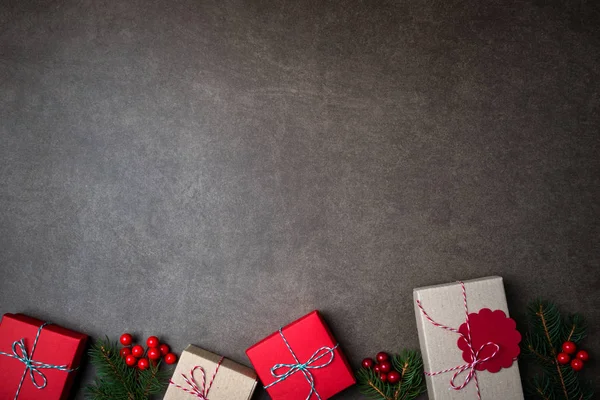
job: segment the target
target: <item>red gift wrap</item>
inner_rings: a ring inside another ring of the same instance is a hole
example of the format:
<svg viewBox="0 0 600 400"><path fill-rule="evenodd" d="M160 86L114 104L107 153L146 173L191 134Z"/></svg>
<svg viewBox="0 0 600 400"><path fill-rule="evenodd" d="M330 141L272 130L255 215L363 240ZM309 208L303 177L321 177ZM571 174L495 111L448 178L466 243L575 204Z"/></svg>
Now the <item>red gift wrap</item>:
<svg viewBox="0 0 600 400"><path fill-rule="evenodd" d="M5 314L0 322L0 400L63 400L67 399L78 366L84 351L87 339L86 335L51 324L20 314ZM25 364L29 360L30 368Z"/></svg>
<svg viewBox="0 0 600 400"><path fill-rule="evenodd" d="M248 349L246 353L254 367L260 379L273 400L300 400L319 399L326 400L355 383L355 378L349 365L337 342L321 317L318 311L314 311L284 327Z"/></svg>

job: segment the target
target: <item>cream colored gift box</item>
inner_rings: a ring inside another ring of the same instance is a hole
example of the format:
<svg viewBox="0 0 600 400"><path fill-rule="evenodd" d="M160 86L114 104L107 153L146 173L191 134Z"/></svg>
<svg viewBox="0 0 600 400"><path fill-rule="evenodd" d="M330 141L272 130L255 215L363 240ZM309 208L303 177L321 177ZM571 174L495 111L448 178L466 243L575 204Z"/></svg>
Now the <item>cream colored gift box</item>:
<svg viewBox="0 0 600 400"><path fill-rule="evenodd" d="M426 318L418 307L417 300L419 300L427 314L436 322L456 329L466 321L462 287L459 282L445 284L414 289L415 311L421 351L423 356L425 371L436 372L465 364L461 351L457 346L458 334L435 326ZM482 400L523 400L523 394L518 366L515 360L510 368L503 368L498 372L476 371ZM464 282L469 313L477 312L482 309L501 310L509 317L502 277L493 276ZM433 376L425 376L430 400L477 400L476 386L473 378L462 390L450 390L450 380L456 371L452 371ZM462 383L469 371L465 371L457 379L457 383Z"/></svg>
<svg viewBox="0 0 600 400"><path fill-rule="evenodd" d="M166 400L198 400L200 394L205 395L208 400L247 400L251 398L257 384L257 376L252 369L224 358L217 371L217 367L222 357L190 344L182 353L164 398ZM190 375L194 368L193 381ZM196 386L195 394L193 385ZM187 382L183 375L188 378ZM202 372L204 370L204 378Z"/></svg>

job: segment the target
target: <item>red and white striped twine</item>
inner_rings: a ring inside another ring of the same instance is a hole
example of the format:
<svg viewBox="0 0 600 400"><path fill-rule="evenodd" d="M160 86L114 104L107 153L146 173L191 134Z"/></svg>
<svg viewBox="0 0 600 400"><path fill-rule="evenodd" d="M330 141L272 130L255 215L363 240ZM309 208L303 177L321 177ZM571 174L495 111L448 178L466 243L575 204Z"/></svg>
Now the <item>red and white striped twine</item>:
<svg viewBox="0 0 600 400"><path fill-rule="evenodd" d="M208 395L218 371L220 366L224 359L222 356L217 364L217 365L214 373L207 387L206 384L206 375L204 369L198 365L193 368L190 372L189 377L183 373L181 374L188 387L186 387L176 384L172 379L169 383L180 389L197 397L201 400L209 400ZM198 369L201 373L202 379L199 386L194 376L194 372Z"/></svg>
<svg viewBox="0 0 600 400"><path fill-rule="evenodd" d="M446 369L434 372L425 372L426 375L433 376L442 374L453 371L457 371L450 380L450 388L456 390L462 390L473 378L475 379L476 391L478 400L481 400L480 389L476 369L477 365L485 362L493 358L498 354L500 347L497 343L488 342L483 345L476 351L472 347L471 330L468 315L467 297L464 282L460 281L463 295L463 300L465 312L465 320L467 331L467 336L460 333L458 329L446 326L435 321L427 314L419 300L417 300L417 304L423 315L432 325L458 334L464 339L471 353L472 362ZM493 346L495 349L492 355L480 359L478 355L488 346ZM463 371L469 371L463 383L457 387L455 380Z"/></svg>

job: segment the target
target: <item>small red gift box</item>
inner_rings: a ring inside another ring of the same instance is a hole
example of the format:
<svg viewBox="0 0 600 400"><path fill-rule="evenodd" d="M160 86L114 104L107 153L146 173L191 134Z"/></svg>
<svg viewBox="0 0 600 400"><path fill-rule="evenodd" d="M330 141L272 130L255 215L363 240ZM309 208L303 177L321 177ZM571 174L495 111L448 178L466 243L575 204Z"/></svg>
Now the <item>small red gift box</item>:
<svg viewBox="0 0 600 400"><path fill-rule="evenodd" d="M355 379L351 369L337 342L322 319L318 311L314 311L269 336L245 351L269 395L275 400L290 400L327 399L355 383Z"/></svg>
<svg viewBox="0 0 600 400"><path fill-rule="evenodd" d="M67 398L74 378L75 370L78 366L85 347L87 339L86 335L51 324L20 314L5 314L0 323L0 400L10 399L21 400L63 400Z"/></svg>

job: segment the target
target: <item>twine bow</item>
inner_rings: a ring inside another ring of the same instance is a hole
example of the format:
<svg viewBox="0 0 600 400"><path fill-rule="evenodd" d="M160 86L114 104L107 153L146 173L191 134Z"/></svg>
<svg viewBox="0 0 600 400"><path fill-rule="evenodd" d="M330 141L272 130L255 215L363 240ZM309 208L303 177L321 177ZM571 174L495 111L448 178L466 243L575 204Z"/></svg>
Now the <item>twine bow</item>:
<svg viewBox="0 0 600 400"><path fill-rule="evenodd" d="M182 386L177 384L172 380L170 380L170 384L188 393L197 397L202 400L208 400L208 395L218 371L220 366L224 359L224 357L221 357L218 363L210 381L207 387L206 382L206 375L205 371L202 366L196 365L190 372L189 377L183 373L181 374L183 378L187 385L187 387ZM201 384L198 384L195 378L194 373L197 369L201 372L202 378Z"/></svg>
<svg viewBox="0 0 600 400"><path fill-rule="evenodd" d="M40 389L44 389L47 384L47 379L43 372L39 369L55 369L69 373L74 371L78 368L69 369L67 365L56 365L48 364L33 360L33 355L42 329L50 323L44 323L39 327L31 349L31 354L28 353L24 342L25 337L12 343L12 354L0 351L0 355L2 355L14 358L25 364L25 368L15 394L14 400L17 400L28 371L31 380L35 388ZM36 375L43 380L41 385L36 380Z"/></svg>
<svg viewBox="0 0 600 400"><path fill-rule="evenodd" d="M488 342L479 347L477 350L474 349L472 343L470 323L468 315L468 310L466 292L464 282L459 281L462 289L465 314L466 315L465 322L467 330L467 336L457 330L434 321L426 312L418 299L417 305L427 320L435 326L459 334L465 341L471 354L471 362L435 372L425 372L426 375L431 376L439 375L447 372L456 371L450 381L450 389L457 390L461 390L468 385L470 381L474 378L476 388L477 398L481 400L481 397L476 368L479 365L495 357L498 353L500 349L499 345L493 342ZM492 346L495 351L489 356L480 359L480 355L487 346ZM459 375L465 371L469 371L463 383L457 386L455 381Z"/></svg>
<svg viewBox="0 0 600 400"><path fill-rule="evenodd" d="M335 354L334 351L339 345L338 343L333 347L324 346L315 351L309 359L305 362L301 363L293 351L287 340L283 334L282 329L279 329L279 333L291 354L296 362L293 364L275 364L271 369L271 374L276 380L268 385L264 386L265 390L285 380L297 372L301 372L304 376L310 386L310 390L305 400L309 400L313 394L320 400L321 398L315 387L315 381L311 369L318 369L323 368L329 365L333 362ZM326 356L330 356L328 360L319 364L317 362ZM278 373L276 372L281 369L287 369L287 371L283 373Z"/></svg>

